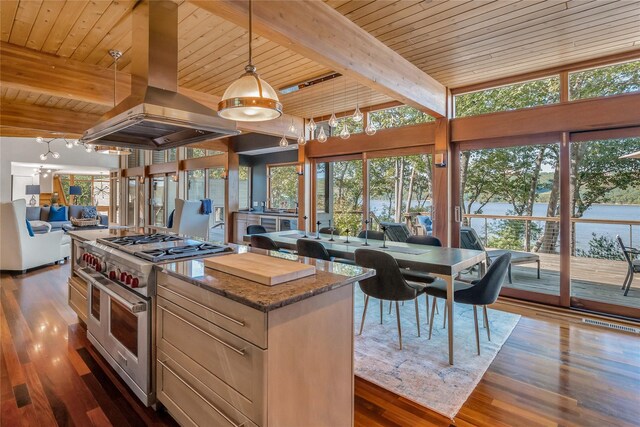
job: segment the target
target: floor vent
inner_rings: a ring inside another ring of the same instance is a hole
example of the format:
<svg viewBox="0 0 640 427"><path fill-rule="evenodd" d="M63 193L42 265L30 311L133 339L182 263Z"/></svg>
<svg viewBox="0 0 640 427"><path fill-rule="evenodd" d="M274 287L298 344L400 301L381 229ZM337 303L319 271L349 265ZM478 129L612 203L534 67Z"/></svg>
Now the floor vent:
<svg viewBox="0 0 640 427"><path fill-rule="evenodd" d="M638 334L640 334L640 328L635 328L627 326L617 324L604 321L589 319L583 318L581 322L588 324L618 330Z"/></svg>

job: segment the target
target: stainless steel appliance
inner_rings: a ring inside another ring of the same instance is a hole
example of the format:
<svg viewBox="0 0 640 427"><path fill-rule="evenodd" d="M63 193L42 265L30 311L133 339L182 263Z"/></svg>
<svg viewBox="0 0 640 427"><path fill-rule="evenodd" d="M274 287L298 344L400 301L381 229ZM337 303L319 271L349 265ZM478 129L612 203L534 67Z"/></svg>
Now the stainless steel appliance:
<svg viewBox="0 0 640 427"><path fill-rule="evenodd" d="M88 283L88 305L87 328L89 340L118 373L145 405L152 405L155 401L155 391L152 367L155 283L154 265L163 262L207 256L233 251L227 246L217 245L166 234L138 235L100 239L94 242L84 242L80 258L76 261L78 265L77 273Z"/></svg>

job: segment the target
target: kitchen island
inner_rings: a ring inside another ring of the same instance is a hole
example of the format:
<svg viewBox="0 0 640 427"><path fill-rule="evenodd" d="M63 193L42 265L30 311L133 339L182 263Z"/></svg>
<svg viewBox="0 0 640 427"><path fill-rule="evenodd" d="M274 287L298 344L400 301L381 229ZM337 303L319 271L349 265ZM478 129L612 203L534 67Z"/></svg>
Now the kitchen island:
<svg viewBox="0 0 640 427"><path fill-rule="evenodd" d="M374 274L373 270L240 246L235 246L236 253L251 252L315 265L317 274L273 286L267 286L208 268L201 259L157 265L156 364L156 397L181 425L252 426L347 426L353 425L353 284Z"/></svg>

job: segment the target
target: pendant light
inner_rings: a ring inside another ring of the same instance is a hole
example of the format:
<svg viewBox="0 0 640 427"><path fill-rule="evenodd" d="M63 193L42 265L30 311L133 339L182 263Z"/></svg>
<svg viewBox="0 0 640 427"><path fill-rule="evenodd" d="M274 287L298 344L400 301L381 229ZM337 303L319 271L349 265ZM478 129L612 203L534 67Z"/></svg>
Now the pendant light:
<svg viewBox="0 0 640 427"><path fill-rule="evenodd" d="M289 128L288 127L289 132L294 134L296 133L296 129L293 118L292 116L291 121Z"/></svg>
<svg viewBox="0 0 640 427"><path fill-rule="evenodd" d="M377 130L375 126L371 123L371 116L370 112L367 116L367 123L365 128L364 131L366 135L371 136L375 134ZM371 98L369 98L369 102L371 103Z"/></svg>
<svg viewBox="0 0 640 427"><path fill-rule="evenodd" d="M301 131L301 132L297 139L297 144L301 146L304 146L306 144L306 140L303 134L303 131Z"/></svg>
<svg viewBox="0 0 640 427"><path fill-rule="evenodd" d="M289 143L284 133L280 141L279 142L279 146L282 147L287 147Z"/></svg>
<svg viewBox="0 0 640 427"><path fill-rule="evenodd" d="M324 127L320 127L320 130L317 139L317 141L321 143L325 143L327 140L328 139L326 134L324 130Z"/></svg>
<svg viewBox="0 0 640 427"><path fill-rule="evenodd" d="M306 144L305 131L306 126L304 123L304 118L303 121L303 125L300 130L300 133L297 138L297 143L299 146L303 146ZM306 99L305 94L306 93L302 92L302 102L303 112L305 109L306 103Z"/></svg>
<svg viewBox="0 0 640 427"><path fill-rule="evenodd" d="M359 108L359 93L358 86L356 83L356 108L352 117L357 122L361 122L363 118L363 114L361 112Z"/></svg>
<svg viewBox="0 0 640 427"><path fill-rule="evenodd" d="M342 130L339 135L340 137L341 138L345 140L349 138L350 136L350 134L347 128L346 116L343 120L343 125Z"/></svg>
<svg viewBox="0 0 640 427"><path fill-rule="evenodd" d="M218 113L221 117L232 120L253 122L270 120L278 118L282 115L282 106L275 91L266 81L262 80L256 72L256 68L252 62L252 1L249 0L249 59L248 64L245 68L245 73L237 80L228 87L218 105Z"/></svg>
<svg viewBox="0 0 640 427"><path fill-rule="evenodd" d="M339 123L336 117L335 112L335 79L332 79L332 114L329 120L328 119L328 123L331 128L335 128L337 127Z"/></svg>

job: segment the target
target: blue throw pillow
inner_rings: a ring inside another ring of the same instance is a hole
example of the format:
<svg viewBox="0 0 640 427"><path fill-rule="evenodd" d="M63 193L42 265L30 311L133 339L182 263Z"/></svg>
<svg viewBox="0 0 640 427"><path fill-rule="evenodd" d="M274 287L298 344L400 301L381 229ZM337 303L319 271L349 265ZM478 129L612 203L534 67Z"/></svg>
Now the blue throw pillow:
<svg viewBox="0 0 640 427"><path fill-rule="evenodd" d="M97 216L97 208L94 206L87 206L82 209L81 216L83 218L91 219L95 219Z"/></svg>
<svg viewBox="0 0 640 427"><path fill-rule="evenodd" d="M48 218L49 222L56 221L67 221L66 211L66 207L57 207L51 206Z"/></svg>
<svg viewBox="0 0 640 427"><path fill-rule="evenodd" d="M31 225L29 221L30 220L26 220L26 224L27 230L30 236L30 237L34 237L34 233Z"/></svg>

